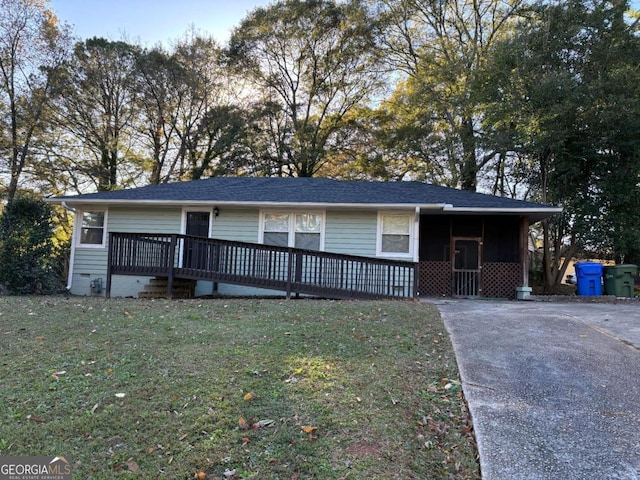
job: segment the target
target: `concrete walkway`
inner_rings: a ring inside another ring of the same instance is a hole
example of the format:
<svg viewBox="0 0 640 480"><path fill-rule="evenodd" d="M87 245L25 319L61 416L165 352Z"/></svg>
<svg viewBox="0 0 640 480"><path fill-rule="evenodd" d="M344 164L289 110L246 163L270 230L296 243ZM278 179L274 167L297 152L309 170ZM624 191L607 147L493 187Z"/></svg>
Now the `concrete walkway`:
<svg viewBox="0 0 640 480"><path fill-rule="evenodd" d="M483 480L503 480L640 479L640 304L633 302L621 304L521 302L446 299L430 301L437 304L451 337L460 369L464 390L471 412L478 444Z"/></svg>

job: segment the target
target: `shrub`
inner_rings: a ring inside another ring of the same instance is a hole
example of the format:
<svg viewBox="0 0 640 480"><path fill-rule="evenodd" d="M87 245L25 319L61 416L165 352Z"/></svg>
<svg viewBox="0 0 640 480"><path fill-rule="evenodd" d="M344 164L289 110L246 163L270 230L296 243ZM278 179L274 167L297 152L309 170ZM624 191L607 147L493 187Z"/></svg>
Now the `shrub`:
<svg viewBox="0 0 640 480"><path fill-rule="evenodd" d="M53 271L53 236L52 212L51 207L43 201L27 195L23 195L15 198L6 205L0 219L0 281L11 294L40 294L51 293L55 290L57 283L57 277Z"/></svg>

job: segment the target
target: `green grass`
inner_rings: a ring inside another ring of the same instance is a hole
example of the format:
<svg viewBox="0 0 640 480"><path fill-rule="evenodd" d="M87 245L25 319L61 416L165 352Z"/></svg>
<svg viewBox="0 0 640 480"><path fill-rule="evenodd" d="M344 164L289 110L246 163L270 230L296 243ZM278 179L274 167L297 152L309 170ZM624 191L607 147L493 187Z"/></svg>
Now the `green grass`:
<svg viewBox="0 0 640 480"><path fill-rule="evenodd" d="M0 455L67 455L73 459L75 479L148 478L190 479L202 471L210 478L303 479L468 479L480 478L453 350L436 308L415 302L359 302L256 300L149 301L51 297L0 297ZM303 427L317 428L309 435Z"/></svg>

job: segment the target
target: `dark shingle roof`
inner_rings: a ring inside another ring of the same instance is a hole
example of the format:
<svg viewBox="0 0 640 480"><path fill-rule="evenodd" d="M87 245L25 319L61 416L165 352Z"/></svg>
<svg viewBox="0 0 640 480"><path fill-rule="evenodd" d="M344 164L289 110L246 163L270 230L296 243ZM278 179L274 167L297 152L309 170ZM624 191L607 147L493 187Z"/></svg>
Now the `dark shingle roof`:
<svg viewBox="0 0 640 480"><path fill-rule="evenodd" d="M414 206L433 204L448 204L455 209L554 210L546 205L417 182L387 182L343 181L321 178L225 177L140 187L131 189L96 193L74 196L58 197L51 200L61 203L114 203L160 202L171 203L208 202L250 204L271 203L294 204L375 205Z"/></svg>

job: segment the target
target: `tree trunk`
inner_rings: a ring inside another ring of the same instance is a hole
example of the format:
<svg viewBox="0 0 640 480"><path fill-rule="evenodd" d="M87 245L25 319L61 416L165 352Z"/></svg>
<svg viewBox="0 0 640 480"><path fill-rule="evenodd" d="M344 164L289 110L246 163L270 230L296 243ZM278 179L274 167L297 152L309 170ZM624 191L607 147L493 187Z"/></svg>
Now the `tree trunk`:
<svg viewBox="0 0 640 480"><path fill-rule="evenodd" d="M463 161L460 175L461 187L466 190L476 191L477 183L477 177L478 169L476 153L476 140L474 135L473 122L472 118L465 118L462 122L461 138L463 149Z"/></svg>

